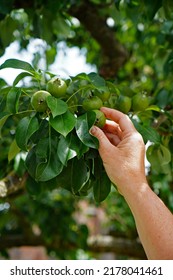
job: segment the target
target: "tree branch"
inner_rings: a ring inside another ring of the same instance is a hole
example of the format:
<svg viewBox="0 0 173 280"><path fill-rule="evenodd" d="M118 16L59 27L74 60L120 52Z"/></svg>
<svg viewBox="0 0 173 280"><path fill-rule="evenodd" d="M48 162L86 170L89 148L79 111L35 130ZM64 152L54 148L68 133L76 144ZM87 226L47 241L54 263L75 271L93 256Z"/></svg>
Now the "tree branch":
<svg viewBox="0 0 173 280"><path fill-rule="evenodd" d="M101 48L103 54L102 63L99 72L104 78L108 78L115 77L119 69L123 66L126 61L128 57L127 51L124 47L116 38L115 33L106 23L106 18L100 16L99 11L97 6L92 3L88 1L82 1L81 5L74 5L70 8L69 13L73 16L77 18L90 33L93 38L97 41Z"/></svg>
<svg viewBox="0 0 173 280"><path fill-rule="evenodd" d="M110 236L103 236L99 235L101 236L93 236L89 238L87 242L88 246L88 250L91 252L103 253L112 252L118 255L124 255L135 258L140 259L146 259L146 256L141 244L136 240L129 240L125 238L117 238ZM6 234L5 236L1 236L0 239L0 251L5 249L9 249L14 247L27 246L43 246L48 248L52 248L57 250L61 248L62 244L53 240L51 244L46 244L46 243L42 238L41 236L32 235L29 238L19 234L13 235L8 235ZM75 249L75 245L69 243L66 248L63 249L66 250Z"/></svg>
<svg viewBox="0 0 173 280"><path fill-rule="evenodd" d="M24 190L26 181L29 174L25 173L22 178L18 177L13 171L7 175L3 180L0 180L0 197L6 197L10 195L12 195Z"/></svg>
<svg viewBox="0 0 173 280"><path fill-rule="evenodd" d="M24 235L20 234L16 234L10 235L12 234L7 234L4 236L0 236L0 251L7 249L14 248L12 247L29 246L45 246L44 242L43 241L39 236L34 235L33 234L31 238L26 238Z"/></svg>
<svg viewBox="0 0 173 280"><path fill-rule="evenodd" d="M85 28L97 42L100 46L102 53L101 61L101 65L99 71L100 75L101 75L105 78L115 78L119 69L124 65L128 58L128 54L125 48L117 39L115 35L115 31L106 24L106 16L102 16L100 12L106 6L101 6L90 2L89 0L85 0L78 4L71 5L68 11L69 15L77 18ZM19 0L15 0L13 4L14 8L22 8L26 9L35 7L33 1L30 0L26 1ZM37 3L37 5L44 3ZM111 3L108 4L111 5Z"/></svg>
<svg viewBox="0 0 173 280"><path fill-rule="evenodd" d="M142 246L140 242L135 239L130 239L124 238L118 237L120 238L109 236L105 236L99 235L97 236L92 236L88 239L88 243L89 249L93 252L101 253L108 252L112 252L118 255L124 255L129 256L134 258L145 259L146 259L146 255Z"/></svg>

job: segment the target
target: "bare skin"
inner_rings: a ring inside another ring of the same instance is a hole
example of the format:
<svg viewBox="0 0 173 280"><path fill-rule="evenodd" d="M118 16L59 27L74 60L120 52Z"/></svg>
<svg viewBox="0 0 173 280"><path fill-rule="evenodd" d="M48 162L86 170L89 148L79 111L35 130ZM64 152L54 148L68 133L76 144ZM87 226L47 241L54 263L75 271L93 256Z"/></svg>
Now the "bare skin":
<svg viewBox="0 0 173 280"><path fill-rule="evenodd" d="M139 235L148 259L173 259L173 215L148 185L145 173L145 166L144 162L145 154L145 146L141 135L136 130L128 116L116 110L104 107L100 109L105 115L108 120L102 130L95 126L89 132L99 140L99 152L103 162L106 171L110 179L117 187L119 192L123 195L131 210L134 217Z"/></svg>

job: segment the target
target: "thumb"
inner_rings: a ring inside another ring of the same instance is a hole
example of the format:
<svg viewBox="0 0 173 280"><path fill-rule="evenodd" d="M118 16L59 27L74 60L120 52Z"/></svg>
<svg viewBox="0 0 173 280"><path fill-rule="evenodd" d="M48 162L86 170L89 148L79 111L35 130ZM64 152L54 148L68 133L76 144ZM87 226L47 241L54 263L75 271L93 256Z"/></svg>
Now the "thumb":
<svg viewBox="0 0 173 280"><path fill-rule="evenodd" d="M104 133L99 127L95 126L94 126L90 129L89 133L98 139L99 143L99 149L104 150L110 145L110 143L108 139Z"/></svg>

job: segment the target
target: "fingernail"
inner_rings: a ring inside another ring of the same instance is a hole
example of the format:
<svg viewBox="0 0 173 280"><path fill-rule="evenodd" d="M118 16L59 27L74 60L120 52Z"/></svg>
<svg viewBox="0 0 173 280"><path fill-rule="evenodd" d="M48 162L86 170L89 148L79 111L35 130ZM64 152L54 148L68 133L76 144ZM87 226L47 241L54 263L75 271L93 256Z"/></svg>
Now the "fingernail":
<svg viewBox="0 0 173 280"><path fill-rule="evenodd" d="M95 132L96 131L96 127L94 126L92 126L89 131L89 132L92 136Z"/></svg>

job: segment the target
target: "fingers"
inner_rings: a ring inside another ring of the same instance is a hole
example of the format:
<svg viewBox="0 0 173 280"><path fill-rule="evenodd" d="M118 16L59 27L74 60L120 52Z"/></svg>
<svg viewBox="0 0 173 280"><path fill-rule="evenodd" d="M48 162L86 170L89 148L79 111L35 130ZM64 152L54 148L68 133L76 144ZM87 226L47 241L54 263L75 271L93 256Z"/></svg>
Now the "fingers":
<svg viewBox="0 0 173 280"><path fill-rule="evenodd" d="M106 118L107 118L105 126L101 129L96 126L94 126L90 129L90 133L94 136L99 140L99 152L104 153L110 149L114 148L120 144L126 136L128 136L135 132L137 132L131 121L128 116L119 111L105 107L102 107L100 110L104 113Z"/></svg>
<svg viewBox="0 0 173 280"><path fill-rule="evenodd" d="M121 140L117 135L110 133L105 132L105 134L111 143L115 146L117 146L121 141Z"/></svg>
<svg viewBox="0 0 173 280"><path fill-rule="evenodd" d="M108 149L112 146L109 140L105 134L101 129L96 126L94 126L90 129L90 133L94 136L99 140L99 149Z"/></svg>
<svg viewBox="0 0 173 280"><path fill-rule="evenodd" d="M122 132L118 124L113 121L109 120L106 120L106 124L104 125L103 130L104 132L109 134L116 135L121 139L122 139Z"/></svg>
<svg viewBox="0 0 173 280"><path fill-rule="evenodd" d="M114 109L111 109L106 107L102 107L100 110L105 114L106 118L107 118L117 123L122 131L127 133L129 132L136 131L136 130L133 124L127 115L126 115L121 112Z"/></svg>
<svg viewBox="0 0 173 280"><path fill-rule="evenodd" d="M119 130L119 125L113 121L110 120L106 120L106 124L104 125L103 130L108 131L114 133L114 132Z"/></svg>

